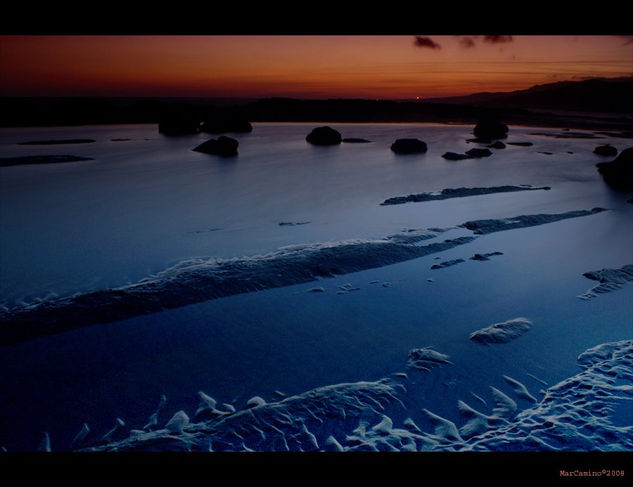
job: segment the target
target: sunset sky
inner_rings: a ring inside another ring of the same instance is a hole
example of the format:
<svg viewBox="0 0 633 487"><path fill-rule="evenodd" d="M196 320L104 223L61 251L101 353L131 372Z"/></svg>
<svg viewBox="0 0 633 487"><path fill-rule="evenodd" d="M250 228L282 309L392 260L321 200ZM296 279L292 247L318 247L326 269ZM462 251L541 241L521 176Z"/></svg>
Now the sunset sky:
<svg viewBox="0 0 633 487"><path fill-rule="evenodd" d="M629 36L460 36L446 35L310 36L116 36L24 36L0 36L0 96L138 96L261 97L410 99L460 95L484 91L510 91L550 82L598 77L633 76L633 38Z"/></svg>

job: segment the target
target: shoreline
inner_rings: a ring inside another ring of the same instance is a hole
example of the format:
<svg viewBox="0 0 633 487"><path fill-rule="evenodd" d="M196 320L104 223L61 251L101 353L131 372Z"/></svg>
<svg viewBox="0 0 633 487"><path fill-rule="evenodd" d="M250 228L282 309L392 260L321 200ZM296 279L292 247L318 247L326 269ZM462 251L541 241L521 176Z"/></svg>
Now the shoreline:
<svg viewBox="0 0 633 487"><path fill-rule="evenodd" d="M403 124L426 123L454 125L458 124L475 125L482 114L493 110L500 120L509 125L522 126L616 131L623 137L632 138L633 115L629 113L579 112L543 109L539 108L495 107L483 105L448 103L353 99L308 100L287 98L270 98L247 103L222 104L194 100L141 98L81 98L0 98L0 128L14 129L21 128L82 126L91 125L122 125L157 124L165 117L176 115L199 120L247 120L252 123L339 123L362 124L366 123Z"/></svg>

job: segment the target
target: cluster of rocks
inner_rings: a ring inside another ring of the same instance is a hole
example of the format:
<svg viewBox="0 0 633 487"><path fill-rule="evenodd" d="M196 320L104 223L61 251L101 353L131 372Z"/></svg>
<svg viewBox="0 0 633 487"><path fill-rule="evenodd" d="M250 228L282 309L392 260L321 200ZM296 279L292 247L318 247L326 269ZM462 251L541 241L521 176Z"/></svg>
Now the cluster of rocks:
<svg viewBox="0 0 633 487"><path fill-rule="evenodd" d="M343 138L338 131L328 126L314 128L306 137L306 141L313 145L322 146L337 145L341 143L367 143L372 141L360 138ZM418 154L427 152L428 148L425 142L416 138L399 138L390 147L393 152L397 154Z"/></svg>
<svg viewBox="0 0 633 487"><path fill-rule="evenodd" d="M231 133L248 133L252 131L252 125L246 120L233 116L224 117L210 116L205 119L191 114L175 113L163 116L158 125L158 132L167 136L173 136L192 135L200 133L218 134ZM191 150L203 153L228 157L237 155L239 142L236 139L223 135L216 139L209 139Z"/></svg>
<svg viewBox="0 0 633 487"><path fill-rule="evenodd" d="M202 132L217 134L229 132L247 133L252 131L252 125L247 121L233 117L222 119L216 118L203 121L181 114L162 120L159 124L159 132L165 135L177 135L194 134ZM492 115L485 115L479 119L473 131L475 138L467 141L488 144L486 148L473 148L464 153L446 152L441 156L448 160L458 160L488 157L493 154L490 149L503 149L507 146L499 139L506 138L509 130L507 126ZM595 164L598 170L608 184L619 189L633 189L633 147L622 151L614 161ZM360 138L343 138L340 132L328 126L321 126L313 129L306 137L307 142L316 146L330 146L345 143L368 143L372 141ZM203 153L228 157L237 155L239 143L236 139L222 135L216 139L210 139L191 150ZM416 138L401 138L394 141L390 148L396 154L422 154L427 152L429 146L423 141ZM594 153L603 156L614 156L618 153L617 149L609 144L595 147ZM528 142L509 142L513 145L533 145Z"/></svg>
<svg viewBox="0 0 633 487"><path fill-rule="evenodd" d="M506 145L500 140L506 138L509 130L508 126L498 120L494 114L486 114L479 119L473 130L474 138L467 139L467 142L472 142L480 144L486 144L488 148L474 148L469 150L464 153L447 152L442 155L443 158L449 160L459 160L488 157L494 154L488 149L505 149Z"/></svg>
<svg viewBox="0 0 633 487"><path fill-rule="evenodd" d="M442 155L443 158L449 160L459 160L476 158L487 157L493 153L488 149L473 148L463 154L456 153L452 152L447 152Z"/></svg>
<svg viewBox="0 0 633 487"><path fill-rule="evenodd" d="M494 114L486 114L479 119L473 131L474 136L481 140L497 140L506 138L509 130L508 126L500 121L498 119Z"/></svg>

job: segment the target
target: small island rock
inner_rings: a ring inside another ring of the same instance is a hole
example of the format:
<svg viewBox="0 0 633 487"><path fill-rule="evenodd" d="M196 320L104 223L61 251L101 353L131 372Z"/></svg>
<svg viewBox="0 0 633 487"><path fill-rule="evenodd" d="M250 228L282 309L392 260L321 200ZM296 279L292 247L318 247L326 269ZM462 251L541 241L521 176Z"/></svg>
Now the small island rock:
<svg viewBox="0 0 633 487"><path fill-rule="evenodd" d="M337 131L328 126L324 126L322 127L318 127L312 130L306 137L306 141L314 145L337 145L341 143L342 139L341 134Z"/></svg>
<svg viewBox="0 0 633 487"><path fill-rule="evenodd" d="M391 150L397 154L410 154L423 153L427 152L427 144L419 139L411 138L403 138L401 139L397 139L391 146Z"/></svg>
<svg viewBox="0 0 633 487"><path fill-rule="evenodd" d="M470 158L468 156L464 154L460 154L452 152L447 152L442 155L443 159L452 160L461 160Z"/></svg>
<svg viewBox="0 0 633 487"><path fill-rule="evenodd" d="M481 117L478 121L472 133L478 138L485 139L501 139L507 137L508 127L507 125L499 121L496 116L489 114Z"/></svg>
<svg viewBox="0 0 633 487"><path fill-rule="evenodd" d="M215 155L225 156L235 156L238 152L238 141L232 138L224 136L221 136L217 139L211 139L199 145L191 150L198 152Z"/></svg>
<svg viewBox="0 0 633 487"><path fill-rule="evenodd" d="M598 155L605 156L613 156L617 155L617 149L609 144L599 146L594 149L593 153Z"/></svg>
<svg viewBox="0 0 633 487"><path fill-rule="evenodd" d="M606 162L595 164L606 183L615 188L627 190L633 189L633 147L623 150L612 162Z"/></svg>
<svg viewBox="0 0 633 487"><path fill-rule="evenodd" d="M502 149L506 148L506 145L502 142L498 140L492 144L487 147L497 149Z"/></svg>
<svg viewBox="0 0 633 487"><path fill-rule="evenodd" d="M470 158L474 158L487 157L493 154L492 153L489 149L484 149L474 148L467 151L466 150L466 155Z"/></svg>

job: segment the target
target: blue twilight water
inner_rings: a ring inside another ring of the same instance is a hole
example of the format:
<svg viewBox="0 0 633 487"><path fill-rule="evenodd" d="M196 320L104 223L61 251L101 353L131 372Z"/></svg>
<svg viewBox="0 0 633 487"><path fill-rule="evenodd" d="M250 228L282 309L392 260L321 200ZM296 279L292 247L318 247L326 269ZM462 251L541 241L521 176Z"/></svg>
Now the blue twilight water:
<svg viewBox="0 0 633 487"><path fill-rule="evenodd" d="M256 256L290 245L381 238L412 228L446 228L472 220L605 207L611 211L541 226L481 236L468 244L406 262L311 283L233 296L119 322L89 327L4 347L0 364L0 445L12 449L33 449L47 430L54 445L63 450L85 421L94 432L106 433L117 416L140 428L165 393L170 411L195 409L198 389L237 407L256 394L270 401L278 391L290 396L322 385L377 379L405 369L408 350L429 345L451 357L452 366L436 372L419 405L455 418L455 401L472 392L485 397L489 386L506 374L529 381L528 373L552 384L576 372L578 354L596 344L633 337L632 286L586 302L575 298L595 284L582 276L583 272L633 264L632 194L611 191L596 172L595 163L610 159L593 155L593 147L608 142L622 150L630 145L626 139L558 139L534 134L560 130L511 126L509 141L531 141L532 147L509 146L487 158L458 161L444 161L443 152L463 152L476 145L467 143L472 127L423 124L331 124L345 136L368 138L372 143L313 148L304 137L316 124L254 124L253 133L233 136L240 141L238 158L224 159L190 151L207 136L163 137L153 125L17 129L0 130L0 156L67 154L91 157L94 161L0 168L0 304L9 309L22 304L133 283L187 259ZM381 207L380 203L389 197L461 187L488 187L506 185L551 186L551 190L499 194ZM535 324L518 340L495 348L474 346L467 336L477 329L523 315ZM396 156L388 147L400 137L419 137L430 146L426 155ZM16 142L55 138L93 138L94 144L25 147ZM433 263L460 258L466 262L445 269L431 270ZM503 252L485 262L468 260L474 253ZM438 238L469 234L465 229L454 229ZM359 291L336 294L348 282ZM324 293L306 293L313 286L323 286Z"/></svg>

